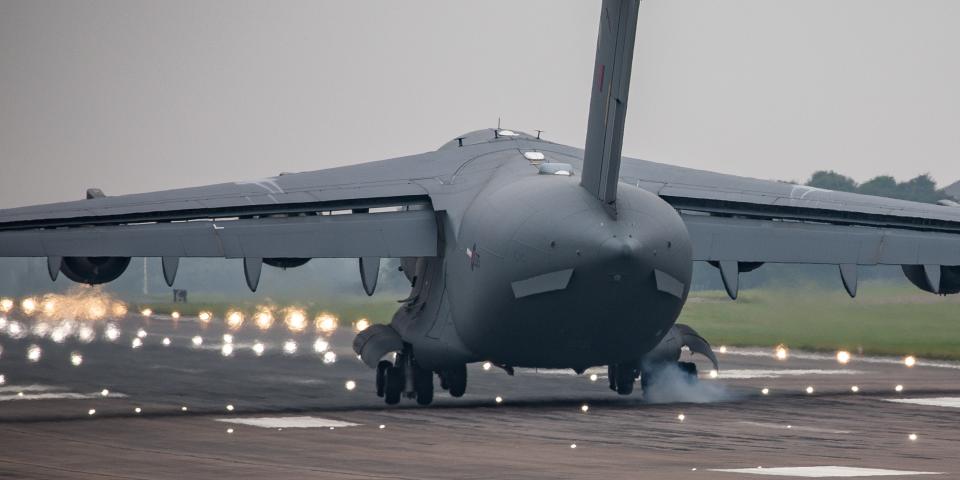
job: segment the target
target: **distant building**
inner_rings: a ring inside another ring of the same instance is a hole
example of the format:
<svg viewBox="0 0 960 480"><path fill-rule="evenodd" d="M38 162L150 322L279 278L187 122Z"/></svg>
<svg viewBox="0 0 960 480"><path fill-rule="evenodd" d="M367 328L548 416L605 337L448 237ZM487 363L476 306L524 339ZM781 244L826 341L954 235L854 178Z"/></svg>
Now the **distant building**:
<svg viewBox="0 0 960 480"><path fill-rule="evenodd" d="M958 181L949 186L944 188L944 192L954 198L955 200L960 201L960 181Z"/></svg>

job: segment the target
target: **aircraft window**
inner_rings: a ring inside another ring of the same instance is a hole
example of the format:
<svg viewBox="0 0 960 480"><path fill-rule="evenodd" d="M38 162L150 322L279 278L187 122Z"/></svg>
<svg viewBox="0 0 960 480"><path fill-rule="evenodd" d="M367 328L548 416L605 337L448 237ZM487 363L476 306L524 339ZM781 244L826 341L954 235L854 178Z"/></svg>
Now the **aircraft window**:
<svg viewBox="0 0 960 480"><path fill-rule="evenodd" d="M573 176L573 168L571 164L563 163L544 163L539 166L539 174L552 175Z"/></svg>
<svg viewBox="0 0 960 480"><path fill-rule="evenodd" d="M545 156L542 152L532 151L528 151L523 154L527 160L534 162L541 161L545 160Z"/></svg>

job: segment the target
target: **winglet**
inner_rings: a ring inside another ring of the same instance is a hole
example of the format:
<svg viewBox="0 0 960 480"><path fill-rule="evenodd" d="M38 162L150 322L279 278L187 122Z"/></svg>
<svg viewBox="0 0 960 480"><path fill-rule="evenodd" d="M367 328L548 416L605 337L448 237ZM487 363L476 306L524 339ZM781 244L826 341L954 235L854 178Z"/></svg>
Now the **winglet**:
<svg viewBox="0 0 960 480"><path fill-rule="evenodd" d="M626 112L640 0L603 0L599 30L593 83L581 180L581 185L602 202L614 216Z"/></svg>

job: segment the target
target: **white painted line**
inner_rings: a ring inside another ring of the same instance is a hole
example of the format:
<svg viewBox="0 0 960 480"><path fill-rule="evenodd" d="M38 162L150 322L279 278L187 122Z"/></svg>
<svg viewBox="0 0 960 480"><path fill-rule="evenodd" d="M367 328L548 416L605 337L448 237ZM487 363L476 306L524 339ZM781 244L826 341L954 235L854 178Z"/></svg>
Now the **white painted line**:
<svg viewBox="0 0 960 480"><path fill-rule="evenodd" d="M932 406L952 408L960 408L960 397L936 397L932 398L897 398L885 399L887 402L892 402L928 406Z"/></svg>
<svg viewBox="0 0 960 480"><path fill-rule="evenodd" d="M843 430L836 430L820 428L783 424L778 424L758 422L746 421L739 422L739 424L764 428L783 430L820 433L837 434L850 434L854 433L853 431Z"/></svg>
<svg viewBox="0 0 960 480"><path fill-rule="evenodd" d="M11 401L36 400L60 400L58 399L73 400L99 399L106 398L126 398L126 395L118 393L112 392L105 396L98 392L97 393L83 394L71 392L57 392L55 393L24 393L23 395L17 394L6 394L0 395L0 402Z"/></svg>
<svg viewBox="0 0 960 480"><path fill-rule="evenodd" d="M718 379L745 379L768 378L778 378L786 376L834 375L860 375L866 373L862 371L844 369L826 370L822 369L741 369L737 370L720 370Z"/></svg>
<svg viewBox="0 0 960 480"><path fill-rule="evenodd" d="M727 352L720 355L731 355L753 357L767 357L772 359L774 357L772 349L754 348L741 348L727 347ZM904 361L903 357L886 357L860 356L854 355L850 364L857 363L874 364L903 365ZM790 359L815 360L819 360L830 361L836 363L836 354L827 354L790 350ZM916 359L916 367L928 367L954 369L960 370L960 362L952 361L939 361Z"/></svg>
<svg viewBox="0 0 960 480"><path fill-rule="evenodd" d="M324 418L308 416L296 416L294 417L267 417L245 418L229 418L215 419L216 421L230 423L266 428L338 428L359 426L359 424Z"/></svg>
<svg viewBox="0 0 960 480"><path fill-rule="evenodd" d="M32 384L28 385L8 385L0 386L0 393L6 393L11 392L16 393L21 392L38 392L61 391L66 390L66 388L54 386L37 384Z"/></svg>
<svg viewBox="0 0 960 480"><path fill-rule="evenodd" d="M814 466L811 467L752 468L734 469L714 469L710 471L729 473L740 473L762 475L803 477L810 478L888 476L933 475L941 475L942 472L901 471L881 469L833 466Z"/></svg>

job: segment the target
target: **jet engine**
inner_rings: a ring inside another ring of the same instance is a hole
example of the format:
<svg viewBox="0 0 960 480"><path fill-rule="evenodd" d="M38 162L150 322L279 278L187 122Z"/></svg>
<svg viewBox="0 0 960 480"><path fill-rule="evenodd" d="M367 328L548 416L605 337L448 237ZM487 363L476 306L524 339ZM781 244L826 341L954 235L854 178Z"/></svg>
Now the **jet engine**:
<svg viewBox="0 0 960 480"><path fill-rule="evenodd" d="M903 265L902 269L905 275L910 282L922 290L932 293L944 295L960 293L960 266L935 266L913 265Z"/></svg>
<svg viewBox="0 0 960 480"><path fill-rule="evenodd" d="M67 277L74 282L94 285L108 283L118 278L127 268L130 262L130 257L64 257L59 270Z"/></svg>
<svg viewBox="0 0 960 480"><path fill-rule="evenodd" d="M310 258L264 258L263 263L276 268L286 269L299 267L304 265L310 261Z"/></svg>

